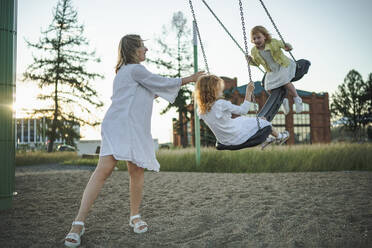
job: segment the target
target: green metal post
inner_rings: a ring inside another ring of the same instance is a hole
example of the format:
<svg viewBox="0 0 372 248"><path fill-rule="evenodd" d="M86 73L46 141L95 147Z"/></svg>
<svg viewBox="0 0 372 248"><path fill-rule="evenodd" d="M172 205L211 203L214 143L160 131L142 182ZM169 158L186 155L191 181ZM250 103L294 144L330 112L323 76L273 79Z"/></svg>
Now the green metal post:
<svg viewBox="0 0 372 248"><path fill-rule="evenodd" d="M199 117L197 113L197 103L195 98L194 100L194 118L195 138L196 158L196 163L199 167L200 163L201 156L200 147L200 124ZM197 42L197 38L196 25L195 21L193 21L193 42L194 62L194 72L196 73L198 70Z"/></svg>
<svg viewBox="0 0 372 248"><path fill-rule="evenodd" d="M15 93L16 63L16 40L17 0L1 0L0 3L0 128L0 210L11 208L13 198L15 171L14 165L15 159L15 125L14 120L13 101Z"/></svg>

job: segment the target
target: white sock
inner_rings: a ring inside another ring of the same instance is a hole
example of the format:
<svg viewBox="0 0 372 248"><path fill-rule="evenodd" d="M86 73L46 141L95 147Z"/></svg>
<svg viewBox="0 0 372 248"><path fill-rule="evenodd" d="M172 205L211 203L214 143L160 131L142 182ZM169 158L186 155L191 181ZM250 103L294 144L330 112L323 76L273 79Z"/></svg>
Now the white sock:
<svg viewBox="0 0 372 248"><path fill-rule="evenodd" d="M297 96L293 98L295 102L297 101L298 102L302 102L302 98L298 96Z"/></svg>
<svg viewBox="0 0 372 248"><path fill-rule="evenodd" d="M279 133L277 137L277 139L282 139L283 137L282 133Z"/></svg>

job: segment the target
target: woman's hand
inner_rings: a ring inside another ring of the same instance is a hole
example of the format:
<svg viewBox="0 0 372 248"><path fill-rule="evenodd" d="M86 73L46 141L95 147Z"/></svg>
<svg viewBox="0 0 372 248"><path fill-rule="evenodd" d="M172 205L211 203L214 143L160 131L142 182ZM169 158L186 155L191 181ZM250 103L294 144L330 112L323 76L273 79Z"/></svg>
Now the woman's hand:
<svg viewBox="0 0 372 248"><path fill-rule="evenodd" d="M197 81L199 77L206 75L207 74L203 71L200 71L196 73L191 75L191 76L183 78L182 79L182 85L183 85L187 84L191 82L195 82Z"/></svg>
<svg viewBox="0 0 372 248"><path fill-rule="evenodd" d="M285 48L284 49L285 51L289 51L293 50L293 48L291 44L287 43L285 43Z"/></svg>

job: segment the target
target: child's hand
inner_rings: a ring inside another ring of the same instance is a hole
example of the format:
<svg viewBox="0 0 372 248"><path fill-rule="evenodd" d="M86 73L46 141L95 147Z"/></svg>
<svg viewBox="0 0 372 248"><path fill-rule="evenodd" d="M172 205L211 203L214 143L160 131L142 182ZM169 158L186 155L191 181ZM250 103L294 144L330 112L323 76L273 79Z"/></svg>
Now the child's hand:
<svg viewBox="0 0 372 248"><path fill-rule="evenodd" d="M247 55L245 56L247 61L250 62L254 59L249 55Z"/></svg>
<svg viewBox="0 0 372 248"><path fill-rule="evenodd" d="M285 45L285 49L284 47L285 51L289 51L293 50L293 48L291 44L287 43Z"/></svg>
<svg viewBox="0 0 372 248"><path fill-rule="evenodd" d="M252 83L251 81L249 84L248 82L247 89L248 87L248 92L253 92L255 88L254 85L253 81Z"/></svg>

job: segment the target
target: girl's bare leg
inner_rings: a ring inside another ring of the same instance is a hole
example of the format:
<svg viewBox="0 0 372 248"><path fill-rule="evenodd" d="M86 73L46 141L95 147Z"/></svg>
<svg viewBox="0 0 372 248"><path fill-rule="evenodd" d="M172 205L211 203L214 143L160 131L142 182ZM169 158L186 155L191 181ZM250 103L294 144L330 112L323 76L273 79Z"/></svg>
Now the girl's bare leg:
<svg viewBox="0 0 372 248"><path fill-rule="evenodd" d="M293 83L290 82L284 86L287 88L291 95L295 96L293 97L298 97L298 96L295 86L294 87Z"/></svg>
<svg viewBox="0 0 372 248"><path fill-rule="evenodd" d="M274 137L278 137L278 133L274 128L273 126L272 128L272 132L271 133ZM264 117L257 117L264 120L268 120Z"/></svg>
<svg viewBox="0 0 372 248"><path fill-rule="evenodd" d="M272 126L272 130L271 134L276 138L278 137L278 133Z"/></svg>
<svg viewBox="0 0 372 248"><path fill-rule="evenodd" d="M133 163L128 161L127 164L128 170L130 177L130 216L133 216L139 214L139 209L141 204L144 181L144 169L140 167L139 167ZM138 218L133 220L133 224L141 220ZM145 226L141 226L140 229L146 228L145 227Z"/></svg>
<svg viewBox="0 0 372 248"><path fill-rule="evenodd" d="M91 176L84 191L82 198L80 207L77 215L74 221L82 221L84 222L87 216L90 209L98 195L105 181L111 174L117 162L112 155L100 157L99 158L98 164L95 170ZM81 232L82 226L78 225L73 225L70 232L79 234ZM76 242L75 240L66 239L71 242Z"/></svg>

